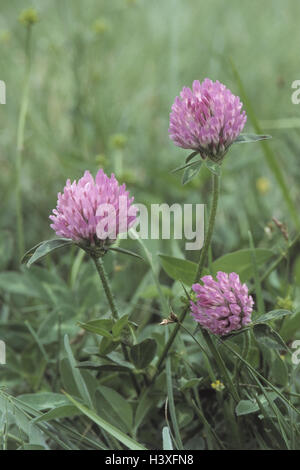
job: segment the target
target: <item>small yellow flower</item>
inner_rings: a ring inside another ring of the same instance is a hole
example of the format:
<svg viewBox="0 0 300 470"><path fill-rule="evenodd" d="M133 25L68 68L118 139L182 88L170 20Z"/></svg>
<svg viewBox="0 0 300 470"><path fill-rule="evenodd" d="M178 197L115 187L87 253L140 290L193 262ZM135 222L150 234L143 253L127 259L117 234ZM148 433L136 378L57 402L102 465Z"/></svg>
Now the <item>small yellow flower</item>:
<svg viewBox="0 0 300 470"><path fill-rule="evenodd" d="M268 179L264 177L261 177L256 180L256 187L259 192L263 195L267 193L269 190L271 186L269 179Z"/></svg>
<svg viewBox="0 0 300 470"><path fill-rule="evenodd" d="M20 23L25 25L26 26L31 26L39 21L38 15L36 10L32 8L28 8L28 9L22 11L19 17L19 21Z"/></svg>
<svg viewBox="0 0 300 470"><path fill-rule="evenodd" d="M285 355L280 354L280 356L281 360L285 361Z"/></svg>
<svg viewBox="0 0 300 470"><path fill-rule="evenodd" d="M225 387L223 383L219 380L214 381L216 382L211 383L211 387L218 392L223 390Z"/></svg>

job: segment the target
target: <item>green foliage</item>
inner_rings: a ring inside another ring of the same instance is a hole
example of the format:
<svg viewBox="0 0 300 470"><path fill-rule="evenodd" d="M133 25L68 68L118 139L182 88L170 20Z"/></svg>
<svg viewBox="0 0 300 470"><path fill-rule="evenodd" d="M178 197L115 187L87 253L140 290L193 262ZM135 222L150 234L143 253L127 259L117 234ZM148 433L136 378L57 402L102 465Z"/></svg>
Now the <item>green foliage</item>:
<svg viewBox="0 0 300 470"><path fill-rule="evenodd" d="M6 344L6 364L0 364L0 450L94 450L189 449L300 450L300 390L299 367L292 362L293 340L300 340L300 290L299 223L299 119L293 117L298 109L290 101L295 70L294 58L298 56L300 3L274 0L266 15L257 15L262 2L178 1L150 2L102 1L90 0L88 9L83 1L59 2L56 9L50 0L39 2L38 12L18 2L2 0L0 22L1 71L9 96L0 116L1 136L0 319L0 340ZM248 285L256 305L252 324L223 338L212 337L213 355L202 330L197 329L188 311L182 321L178 323L195 277L200 253L185 251L184 240L120 240L103 259L120 314L118 321L111 319L110 308L89 257L69 240L54 237L48 217L67 178L78 179L88 168L94 175L101 165L108 174L114 172L138 203L205 203L209 214L212 174L222 173L221 195L212 245L202 275L236 271ZM245 130L234 142L254 145L232 145L221 165L200 158L199 152L176 148L167 136L168 116L174 97L195 80L207 76L225 83L243 101L248 118ZM20 178L25 247L27 251L20 266L16 228L17 155L22 155ZM165 360L157 367L165 347L175 330L179 330ZM273 215L288 228L290 243L272 220ZM229 50L234 66L228 66ZM216 18L223 19L216 30ZM253 235L250 249L248 231Z"/></svg>
<svg viewBox="0 0 300 470"><path fill-rule="evenodd" d="M284 350L288 348L278 333L272 329L269 325L261 323L254 325L253 330L254 336L257 341L262 344L266 347L271 349Z"/></svg>
<svg viewBox="0 0 300 470"><path fill-rule="evenodd" d="M221 175L221 166L218 164L208 159L205 160L205 165L212 174L219 176Z"/></svg>
<svg viewBox="0 0 300 470"><path fill-rule="evenodd" d="M113 426L101 418L95 413L81 404L76 400L67 394L67 396L72 403L85 415L91 419L94 422L101 428L110 434L117 439L127 447L132 450L146 450L142 445L130 438Z"/></svg>
<svg viewBox="0 0 300 470"><path fill-rule="evenodd" d="M240 277L242 281L246 281L253 276L253 268L251 260L251 250L243 249L222 256L211 264L211 268L212 272L222 271L227 272L236 272ZM173 279L182 281L187 285L191 285L194 281L197 269L197 264L187 260L177 258L166 255L160 254L160 257L162 265L167 274ZM271 250L261 249L256 249L255 251L258 265L262 265L271 258L274 254ZM204 270L203 275L209 272Z"/></svg>
<svg viewBox="0 0 300 470"><path fill-rule="evenodd" d="M242 134L244 133L240 134L234 142L235 143L246 143L257 142L257 141L270 139L271 137L270 135L266 135L248 134Z"/></svg>
<svg viewBox="0 0 300 470"><path fill-rule="evenodd" d="M235 411L237 416L241 416L250 414L258 412L260 408L255 399L250 399L252 400L241 400L237 405ZM259 399L261 402L261 404L266 404L267 402L267 398L269 399L273 401L277 398L277 394L273 392L269 392L266 399L265 395L260 395Z"/></svg>
<svg viewBox="0 0 300 470"><path fill-rule="evenodd" d="M147 367L151 362L155 356L157 348L157 345L155 340L149 338L135 345L131 349L130 354L132 361L137 369L143 369Z"/></svg>
<svg viewBox="0 0 300 470"><path fill-rule="evenodd" d="M72 240L67 239L63 238L57 238L59 239L48 240L40 243L25 253L24 257L22 258L21 262L26 264L28 268L34 263L40 261L50 253L66 246L69 246L73 244Z"/></svg>
<svg viewBox="0 0 300 470"><path fill-rule="evenodd" d="M200 161L196 163L194 163L186 168L185 169L182 178L182 184L184 185L188 183L194 179L199 173L201 169L203 161Z"/></svg>

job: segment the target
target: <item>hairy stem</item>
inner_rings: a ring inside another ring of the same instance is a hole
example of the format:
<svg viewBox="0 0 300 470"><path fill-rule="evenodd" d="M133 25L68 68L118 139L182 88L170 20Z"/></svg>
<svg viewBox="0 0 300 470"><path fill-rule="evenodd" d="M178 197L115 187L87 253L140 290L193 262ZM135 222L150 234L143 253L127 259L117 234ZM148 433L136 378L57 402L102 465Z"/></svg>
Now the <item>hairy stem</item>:
<svg viewBox="0 0 300 470"><path fill-rule="evenodd" d="M110 307L113 318L116 322L119 319L120 315L119 315L115 300L110 287L109 282L107 275L102 258L91 256L94 262L101 281L107 299ZM136 390L137 394L139 394L140 390L137 380L134 374L130 370L130 375L134 386ZM121 343L123 353L125 361L129 361L129 355L127 350L126 345Z"/></svg>
<svg viewBox="0 0 300 470"><path fill-rule="evenodd" d="M105 268L103 262L104 261L100 258L92 257L92 258L94 262L101 281L106 296L110 307L113 318L117 321L119 317L119 316L116 304L112 293L110 288L108 279Z"/></svg>

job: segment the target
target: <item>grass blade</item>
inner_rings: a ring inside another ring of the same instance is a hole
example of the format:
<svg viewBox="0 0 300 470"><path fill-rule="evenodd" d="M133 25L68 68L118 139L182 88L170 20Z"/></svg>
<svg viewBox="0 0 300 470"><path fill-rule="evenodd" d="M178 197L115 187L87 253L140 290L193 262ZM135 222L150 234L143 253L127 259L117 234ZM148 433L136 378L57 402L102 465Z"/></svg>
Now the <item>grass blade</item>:
<svg viewBox="0 0 300 470"><path fill-rule="evenodd" d="M137 442L115 427L100 417L92 410L83 405L73 398L69 394L65 393L67 397L83 414L89 418L101 428L107 432L127 447L131 450L148 450Z"/></svg>

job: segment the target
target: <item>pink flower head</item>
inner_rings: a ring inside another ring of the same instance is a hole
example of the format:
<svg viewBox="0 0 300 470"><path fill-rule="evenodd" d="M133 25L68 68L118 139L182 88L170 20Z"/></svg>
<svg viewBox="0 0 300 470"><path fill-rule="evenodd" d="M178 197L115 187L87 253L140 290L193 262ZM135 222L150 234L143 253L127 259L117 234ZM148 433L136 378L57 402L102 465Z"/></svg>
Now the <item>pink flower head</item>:
<svg viewBox="0 0 300 470"><path fill-rule="evenodd" d="M233 272L229 274L219 271L217 274L217 282L210 274L201 278L203 285L198 283L191 286L196 295L196 302L190 301L191 313L194 318L200 325L213 333L221 336L229 333L234 330L238 330L251 322L252 307L254 303L252 298L248 293L248 288L246 284L242 284L238 275Z"/></svg>
<svg viewBox="0 0 300 470"><path fill-rule="evenodd" d="M176 96L170 115L170 124L169 131L170 137L177 146L187 149L192 149L199 152L203 158L208 157L215 161L221 160L229 147L242 131L247 119L245 111L241 112L242 104L239 98L231 93L227 87L218 81L214 82L207 78L201 84L197 79L193 83L193 90L185 86L180 93L180 97Z"/></svg>
<svg viewBox="0 0 300 470"><path fill-rule="evenodd" d="M77 181L79 182L67 180L63 193L58 194L57 206L50 218L53 222L50 226L55 231L58 236L69 238L76 242L82 242L92 245L103 245L105 241L109 244L115 241L119 233L127 232L135 221L137 208L132 205L134 197L130 198L124 183L121 187L113 174L109 177L100 169L97 174L95 180L89 171L85 171L84 176Z"/></svg>

